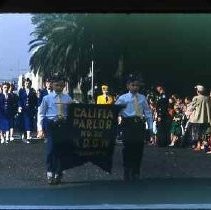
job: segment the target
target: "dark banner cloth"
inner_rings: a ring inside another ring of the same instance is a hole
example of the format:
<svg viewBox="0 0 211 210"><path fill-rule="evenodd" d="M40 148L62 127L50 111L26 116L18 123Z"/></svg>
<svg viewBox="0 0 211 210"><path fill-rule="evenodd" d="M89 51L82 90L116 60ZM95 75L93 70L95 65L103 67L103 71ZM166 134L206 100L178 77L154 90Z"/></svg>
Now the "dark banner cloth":
<svg viewBox="0 0 211 210"><path fill-rule="evenodd" d="M117 134L117 119L118 113L122 107L118 105L106 105L84 104L71 104L69 107L69 111L67 120L59 122L52 127L55 145L59 155L60 153L62 169L72 168L76 166L81 165L87 162L91 162L106 171L111 172L114 147L115 143L115 139Z"/></svg>

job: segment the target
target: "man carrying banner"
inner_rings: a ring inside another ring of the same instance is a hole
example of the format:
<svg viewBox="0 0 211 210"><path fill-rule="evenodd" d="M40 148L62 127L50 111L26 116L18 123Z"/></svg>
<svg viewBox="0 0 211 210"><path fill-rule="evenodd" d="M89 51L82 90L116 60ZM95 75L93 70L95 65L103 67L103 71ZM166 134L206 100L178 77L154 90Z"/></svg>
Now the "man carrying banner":
<svg viewBox="0 0 211 210"><path fill-rule="evenodd" d="M63 90L65 86L65 81L58 75L52 79L54 93L44 96L38 112L39 117L38 128L38 133L40 138L44 137L43 125L47 126L46 127L46 132L45 134L47 138L47 149L46 160L47 174L47 178L48 184L60 184L62 176L62 171L60 157L57 146L60 139L55 139L55 131L56 132L60 132L60 127L65 123L67 116L67 110L68 104L72 103L72 98L67 94L63 94ZM56 136L60 136L65 135L60 133L56 135Z"/></svg>
<svg viewBox="0 0 211 210"><path fill-rule="evenodd" d="M152 133L152 129L153 123L152 114L145 96L139 93L140 86L141 84L139 79L132 74L127 81L127 87L129 92L120 96L117 100L115 104L121 104L127 106L119 112L122 118L122 123L124 139L123 144L123 156L124 178L125 181L134 181L139 179L140 173L140 169L144 146L145 136L145 119L147 122L149 130L150 128L150 133Z"/></svg>

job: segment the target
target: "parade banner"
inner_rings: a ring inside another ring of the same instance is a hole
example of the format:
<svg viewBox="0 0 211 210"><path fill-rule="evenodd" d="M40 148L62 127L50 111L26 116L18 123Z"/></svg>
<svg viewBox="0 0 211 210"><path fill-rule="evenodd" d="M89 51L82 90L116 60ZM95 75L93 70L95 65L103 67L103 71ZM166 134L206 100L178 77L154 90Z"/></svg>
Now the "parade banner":
<svg viewBox="0 0 211 210"><path fill-rule="evenodd" d="M54 131L55 133L55 139L58 139L57 143L57 147L60 152L62 161L62 168L65 169L71 168L85 163L87 162L91 162L106 171L111 172L114 147L115 143L115 139L117 134L117 121L118 113L122 107L118 105L106 105L84 104L70 104L69 109L68 118L66 122L60 125L58 129Z"/></svg>

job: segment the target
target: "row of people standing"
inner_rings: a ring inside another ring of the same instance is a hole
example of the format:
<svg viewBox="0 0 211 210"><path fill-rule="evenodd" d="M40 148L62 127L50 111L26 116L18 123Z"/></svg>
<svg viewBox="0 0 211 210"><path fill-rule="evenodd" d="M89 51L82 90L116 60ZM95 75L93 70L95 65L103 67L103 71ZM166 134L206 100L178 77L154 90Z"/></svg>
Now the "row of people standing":
<svg viewBox="0 0 211 210"><path fill-rule="evenodd" d="M152 108L154 119L156 126L155 132L156 142L158 146L174 146L178 141L184 146L190 146L194 147L194 150L199 150L203 140L206 131L209 126L211 121L210 117L211 111L211 104L210 97L205 95L205 88L201 85L195 86L196 94L193 98L189 97L185 97L184 101L180 98L173 94L169 99L164 95L164 91L160 91L160 95L157 101L157 103L149 99L150 107ZM162 116L166 120L162 121Z"/></svg>
<svg viewBox="0 0 211 210"><path fill-rule="evenodd" d="M14 85L8 82L2 83L2 89L0 95L0 121L1 139L1 143L7 143L14 140L14 127L21 134L21 138L26 142L24 143L29 143L32 138L32 132L36 130L37 113L39 105L40 105L43 97L48 94L49 89L51 92L52 90L50 81L46 81L46 88L36 92L34 88L32 88L32 81L28 78L23 81L23 87L19 90L17 94L14 91Z"/></svg>
<svg viewBox="0 0 211 210"><path fill-rule="evenodd" d="M16 94L14 94L14 85L7 82L6 82L2 84L0 94L0 125L1 139L1 143L7 143L14 140L13 134L14 132L14 119L18 109L18 98Z"/></svg>

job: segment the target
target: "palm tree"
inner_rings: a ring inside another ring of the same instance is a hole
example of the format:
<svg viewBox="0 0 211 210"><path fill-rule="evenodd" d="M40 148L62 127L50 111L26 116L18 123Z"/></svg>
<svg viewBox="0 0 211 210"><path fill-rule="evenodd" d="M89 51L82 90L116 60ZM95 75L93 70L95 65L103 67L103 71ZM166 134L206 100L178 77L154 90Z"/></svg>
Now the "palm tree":
<svg viewBox="0 0 211 210"><path fill-rule="evenodd" d="M94 60L95 81L101 83L105 82L115 87L118 87L124 75L134 70L138 71L136 67L140 58L141 46L139 46L140 29L137 33L138 20L135 28L131 23L138 19L136 17L128 18L132 16L117 14L37 14L32 17L32 23L37 26L32 34L35 38L30 43L30 51L34 52L30 60L30 66L34 73L38 72L44 76L48 76L54 73L59 72L63 74L68 80L71 88L75 87L81 78L85 79L90 71L91 61ZM92 46L94 46L94 53L92 50Z"/></svg>
<svg viewBox="0 0 211 210"><path fill-rule="evenodd" d="M55 14L51 14L45 15L40 14L32 16L32 23L36 25L35 31L31 34L37 37L30 42L30 51L35 51L30 59L30 64L31 70L35 73L40 72L38 73L44 76L48 76L58 72L62 73L68 80L71 87L76 86L81 77L87 75L89 70L88 65L90 57L89 54L89 43L84 38L83 33L84 29L83 24L84 15Z"/></svg>

